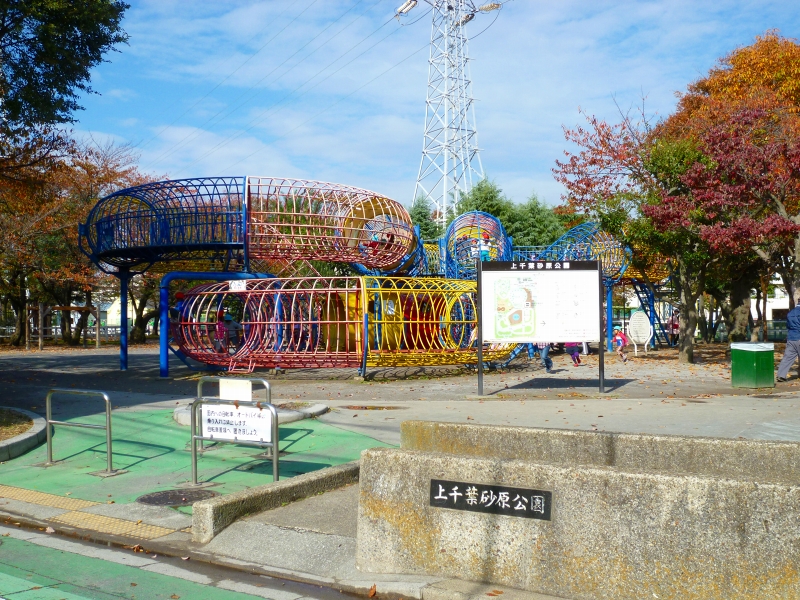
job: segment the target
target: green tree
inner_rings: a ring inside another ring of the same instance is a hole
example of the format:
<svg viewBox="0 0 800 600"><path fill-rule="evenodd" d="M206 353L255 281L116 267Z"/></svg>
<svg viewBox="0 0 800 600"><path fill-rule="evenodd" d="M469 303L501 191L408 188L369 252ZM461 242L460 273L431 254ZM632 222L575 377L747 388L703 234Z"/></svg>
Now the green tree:
<svg viewBox="0 0 800 600"><path fill-rule="evenodd" d="M92 92L90 85L90 70L102 61L102 56L118 44L126 42L128 36L119 26L128 5L118 0L4 0L0 5L0 114L4 126L12 130L74 121L71 113L82 108L77 101L79 92Z"/></svg>
<svg viewBox="0 0 800 600"><path fill-rule="evenodd" d="M515 246L542 246L549 245L561 236L566 230L560 219L551 208L545 206L534 193L524 204L514 207L513 218L510 223L504 225L508 233L512 238Z"/></svg>
<svg viewBox="0 0 800 600"><path fill-rule="evenodd" d="M480 181L466 194L462 194L457 205L457 215L472 211L481 211L492 215L499 219L507 230L516 217L516 208L513 202L505 196L502 190L494 181L485 178Z"/></svg>
<svg viewBox="0 0 800 600"><path fill-rule="evenodd" d="M443 232L440 225L435 221L433 213L433 207L428 197L423 196L419 196L414 202L409 212L413 224L420 226L420 234L423 240L434 240L440 238Z"/></svg>

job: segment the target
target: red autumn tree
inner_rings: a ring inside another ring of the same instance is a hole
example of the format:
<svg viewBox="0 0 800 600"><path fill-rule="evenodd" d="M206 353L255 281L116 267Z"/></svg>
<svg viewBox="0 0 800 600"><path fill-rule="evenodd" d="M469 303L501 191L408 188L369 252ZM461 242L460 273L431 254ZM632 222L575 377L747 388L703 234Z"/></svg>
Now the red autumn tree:
<svg viewBox="0 0 800 600"><path fill-rule="evenodd" d="M681 179L689 194L662 193L662 202L644 207L643 211L660 229L676 231L695 230L716 256L739 258L740 267L755 253L769 269L779 261L792 265L794 270L800 263L800 137L797 117L787 110L740 107L701 134L698 147L704 158L691 166ZM743 339L749 320L751 283L748 279L731 278L730 291L732 308L729 328L732 338ZM797 271L786 286L789 291L797 289Z"/></svg>

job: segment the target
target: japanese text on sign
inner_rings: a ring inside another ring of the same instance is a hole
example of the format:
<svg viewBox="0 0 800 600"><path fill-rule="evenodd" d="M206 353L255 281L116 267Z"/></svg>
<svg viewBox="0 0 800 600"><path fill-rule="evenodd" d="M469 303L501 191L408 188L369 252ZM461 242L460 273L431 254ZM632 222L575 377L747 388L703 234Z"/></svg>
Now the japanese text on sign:
<svg viewBox="0 0 800 600"><path fill-rule="evenodd" d="M595 261L503 261L481 263L481 280L479 291L482 310L483 342L526 343L578 341L591 342L600 340L600 311L599 296L600 290L599 263Z"/></svg>
<svg viewBox="0 0 800 600"><path fill-rule="evenodd" d="M270 443L272 435L272 415L269 410L252 406L237 406L233 404L205 404L201 407L201 424L203 436L229 441L239 440Z"/></svg>
<svg viewBox="0 0 800 600"><path fill-rule="evenodd" d="M544 520L551 520L552 492L492 485L441 480L431 480L430 495L430 505L435 507Z"/></svg>

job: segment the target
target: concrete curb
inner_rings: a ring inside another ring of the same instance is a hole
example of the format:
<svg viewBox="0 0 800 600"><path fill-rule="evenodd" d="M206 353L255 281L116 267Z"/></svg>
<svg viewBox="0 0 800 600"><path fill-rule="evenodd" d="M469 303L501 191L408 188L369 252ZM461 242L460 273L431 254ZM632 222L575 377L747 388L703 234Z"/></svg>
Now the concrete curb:
<svg viewBox="0 0 800 600"><path fill-rule="evenodd" d="M192 541L200 543L207 543L217 534L236 520L247 515L278 507L309 496L341 487L358 481L360 468L358 461L323 469L288 479L199 502L193 504L192 527Z"/></svg>
<svg viewBox="0 0 800 600"><path fill-rule="evenodd" d="M36 414L23 409L0 406L2 408L20 413L30 418L33 422L33 426L28 431L24 433L4 441L0 441L0 462L10 460L19 456L38 446L46 441L46 420L42 417Z"/></svg>
<svg viewBox="0 0 800 600"><path fill-rule="evenodd" d="M308 407L302 408L297 411L306 416L306 418L311 418L320 416L330 411L330 407L328 405L320 403L316 403Z"/></svg>
<svg viewBox="0 0 800 600"><path fill-rule="evenodd" d="M331 409L325 404L318 403L310 406L296 410L282 409L278 407L278 420L279 424L285 424L319 416L328 412ZM175 408L173 412L173 419L180 425L189 427L190 423L190 405L184 405Z"/></svg>

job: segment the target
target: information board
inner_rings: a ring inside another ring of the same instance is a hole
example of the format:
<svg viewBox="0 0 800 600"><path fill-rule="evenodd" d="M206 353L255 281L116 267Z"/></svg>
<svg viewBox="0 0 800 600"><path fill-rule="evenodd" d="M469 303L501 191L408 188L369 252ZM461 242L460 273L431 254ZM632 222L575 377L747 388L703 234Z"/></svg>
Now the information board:
<svg viewBox="0 0 800 600"><path fill-rule="evenodd" d="M599 263L595 261L516 261L512 262L482 262L479 291L481 304L483 341L501 343L573 342L600 342L600 286Z"/></svg>
<svg viewBox="0 0 800 600"><path fill-rule="evenodd" d="M236 404L204 404L200 406L201 418L201 430L206 437L229 441L272 442L272 414L269 410L252 406L240 406Z"/></svg>
<svg viewBox="0 0 800 600"><path fill-rule="evenodd" d="M253 406L238 405L238 401L252 401L252 382L246 379L222 378L219 381L219 399L234 401L230 404L204 404L200 406L201 416L201 430L204 436L229 441L237 441L272 442L272 413L268 410Z"/></svg>

